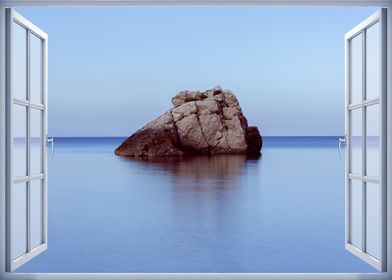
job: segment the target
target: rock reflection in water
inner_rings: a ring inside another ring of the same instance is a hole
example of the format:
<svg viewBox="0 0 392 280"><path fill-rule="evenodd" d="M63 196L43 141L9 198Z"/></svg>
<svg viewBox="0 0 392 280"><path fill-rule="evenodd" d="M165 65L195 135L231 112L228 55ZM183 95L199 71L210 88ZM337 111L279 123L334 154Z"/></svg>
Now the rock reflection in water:
<svg viewBox="0 0 392 280"><path fill-rule="evenodd" d="M236 179L241 175L246 165L247 161L257 160L262 156L232 155L216 155L212 156L175 157L126 157L127 160L139 162L147 168L152 168L154 172L163 171L171 176L175 185L199 187L213 186L216 187L226 187L231 184L236 183Z"/></svg>
<svg viewBox="0 0 392 280"><path fill-rule="evenodd" d="M241 220L241 215L247 216L249 211L247 201L250 187L257 185L257 176L247 179L245 174L256 172L260 157L252 158L245 155L217 155L213 156L150 158L139 158L129 157L130 170L135 170L133 165L137 164L144 175L150 176L149 182L145 182L136 186L144 193L140 199L146 195L150 199L149 203L154 207L142 206L144 218L151 210L157 215L162 215L159 220L167 230L176 235L175 240L184 239L182 243L205 242L203 235L209 236L220 236L234 224L236 220ZM199 236L201 228L203 234ZM173 246L178 246L177 242Z"/></svg>

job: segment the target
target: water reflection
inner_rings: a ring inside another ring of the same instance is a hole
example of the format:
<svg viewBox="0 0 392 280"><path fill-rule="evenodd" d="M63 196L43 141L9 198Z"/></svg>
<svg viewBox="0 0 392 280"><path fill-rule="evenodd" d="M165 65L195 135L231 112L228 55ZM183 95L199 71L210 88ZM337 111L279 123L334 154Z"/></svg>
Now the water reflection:
<svg viewBox="0 0 392 280"><path fill-rule="evenodd" d="M124 159L132 162L136 162L143 165L143 168L154 169L156 173L160 171L166 173L172 177L174 185L187 186L192 186L198 188L209 186L222 187L226 186L231 183L235 183L237 179L241 176L248 161L258 161L262 156L232 155L216 155L215 156L211 156L177 157L145 157L141 158L129 157L124 157Z"/></svg>
<svg viewBox="0 0 392 280"><path fill-rule="evenodd" d="M251 189L261 187L257 182L258 176L246 178L250 172L257 173L258 165L261 157L249 157L245 155L218 155L214 156L202 156L178 158L124 158L130 171L142 170L143 174L148 174L149 179L144 181L142 185L135 183L129 186L135 196L135 187L140 191L139 200L144 201L140 208L146 218L145 213L154 213L155 219L150 223L155 224L158 219L166 232L161 234L175 237L167 241L173 246L178 246L178 241L183 240L179 243L191 244L195 248L201 248L206 239L210 241L215 240L210 246L214 247L217 243L227 248L228 244L222 244L222 240L230 234L239 234L234 225L249 215L254 216L249 211L249 195L256 195ZM145 197L147 196L152 207L146 207ZM207 254L214 258L215 251L213 250Z"/></svg>

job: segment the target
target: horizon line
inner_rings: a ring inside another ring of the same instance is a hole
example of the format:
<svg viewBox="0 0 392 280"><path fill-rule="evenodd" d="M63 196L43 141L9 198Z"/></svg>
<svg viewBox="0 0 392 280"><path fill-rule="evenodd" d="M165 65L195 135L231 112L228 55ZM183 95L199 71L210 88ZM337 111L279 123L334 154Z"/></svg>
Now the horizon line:
<svg viewBox="0 0 392 280"><path fill-rule="evenodd" d="M262 138L275 137L279 137L283 138L288 137L286 138L293 137L341 137L345 135L265 135L267 136L262 136ZM55 136L49 135L49 138L127 138L131 136Z"/></svg>

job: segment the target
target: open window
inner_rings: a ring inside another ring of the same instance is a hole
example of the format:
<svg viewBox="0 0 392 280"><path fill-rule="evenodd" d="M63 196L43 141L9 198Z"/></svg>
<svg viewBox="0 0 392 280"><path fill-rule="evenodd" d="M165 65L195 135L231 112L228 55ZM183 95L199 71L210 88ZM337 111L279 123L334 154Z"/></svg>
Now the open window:
<svg viewBox="0 0 392 280"><path fill-rule="evenodd" d="M381 271L386 271L386 175L386 58L386 27L385 20L387 10L383 9L370 17L346 34L346 135L347 139L346 162L346 248L352 253Z"/></svg>
<svg viewBox="0 0 392 280"><path fill-rule="evenodd" d="M13 271L47 249L48 240L47 229L47 184L48 180L47 161L47 145L53 141L47 137L47 34L13 10L7 9L7 19L6 104L7 113L6 156L7 167L6 172L6 257L7 271ZM370 17L346 34L345 40L346 48L346 137L340 141L346 143L346 160L345 183L346 199L345 210L346 220L345 247L350 252L381 271L386 271L387 239L386 163L387 129L386 115L387 111L386 102L387 83L386 68L386 9L383 9Z"/></svg>
<svg viewBox="0 0 392 280"><path fill-rule="evenodd" d="M11 9L7 9L7 105L7 187L6 191L7 201L7 233L6 238L7 246L6 250L7 270L12 271L47 249L47 154L46 150L47 130L46 72L47 42L47 35L41 30Z"/></svg>

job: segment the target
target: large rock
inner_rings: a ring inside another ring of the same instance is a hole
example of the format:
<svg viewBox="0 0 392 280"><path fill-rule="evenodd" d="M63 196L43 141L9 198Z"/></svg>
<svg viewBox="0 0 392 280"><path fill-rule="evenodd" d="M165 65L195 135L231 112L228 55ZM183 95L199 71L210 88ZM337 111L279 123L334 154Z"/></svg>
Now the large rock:
<svg viewBox="0 0 392 280"><path fill-rule="evenodd" d="M172 98L173 108L137 131L122 143L115 151L116 155L129 156L175 156L205 154L259 154L262 146L262 139L257 127L249 127L236 97L230 90L222 90L219 86L205 92L193 91L182 91Z"/></svg>

